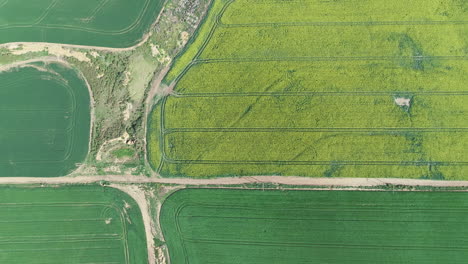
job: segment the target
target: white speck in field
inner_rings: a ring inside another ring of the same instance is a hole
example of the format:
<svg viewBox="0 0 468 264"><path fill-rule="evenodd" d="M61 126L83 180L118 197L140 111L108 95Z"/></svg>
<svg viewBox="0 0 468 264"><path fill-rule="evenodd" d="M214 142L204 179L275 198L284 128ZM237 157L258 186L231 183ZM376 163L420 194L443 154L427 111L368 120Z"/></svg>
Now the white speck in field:
<svg viewBox="0 0 468 264"><path fill-rule="evenodd" d="M407 106L405 107L410 107L411 105L411 100L410 98L398 97L396 98L394 99L396 100L394 100L397 105L402 107Z"/></svg>
<svg viewBox="0 0 468 264"><path fill-rule="evenodd" d="M113 218L109 218L105 220L105 222L107 225L111 223L112 219Z"/></svg>
<svg viewBox="0 0 468 264"><path fill-rule="evenodd" d="M128 85L131 80L131 73L129 71L125 71L124 74L123 86L128 86Z"/></svg>
<svg viewBox="0 0 468 264"><path fill-rule="evenodd" d="M99 57L101 55L99 53L95 51L91 51L89 54L95 58Z"/></svg>

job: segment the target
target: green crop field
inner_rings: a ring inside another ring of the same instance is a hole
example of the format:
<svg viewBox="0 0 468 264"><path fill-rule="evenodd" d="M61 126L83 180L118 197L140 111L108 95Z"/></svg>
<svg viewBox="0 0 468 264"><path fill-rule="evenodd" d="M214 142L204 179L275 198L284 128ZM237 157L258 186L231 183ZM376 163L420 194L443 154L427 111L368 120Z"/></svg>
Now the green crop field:
<svg viewBox="0 0 468 264"><path fill-rule="evenodd" d="M361 264L388 263L455 263L465 263L468 256L468 244L463 224L467 224L468 194L460 192L373 192L351 191L303 191L204 189L184 189L173 194L163 203L160 220L162 228L169 250L171 263L185 264L284 263L357 263Z"/></svg>
<svg viewBox="0 0 468 264"><path fill-rule="evenodd" d="M160 12L164 1L160 0L136 0L132 1L122 0L82 0L78 1L72 0L0 0L0 43L17 42L46 42L70 44L113 47L118 48L127 47L137 44L148 31Z"/></svg>
<svg viewBox="0 0 468 264"><path fill-rule="evenodd" d="M92 264L140 264L147 263L147 252L144 228L140 211L137 204L130 196L115 189L96 186L67 186L69 187L50 188L0 187L0 263L19 264L64 264Z"/></svg>
<svg viewBox="0 0 468 264"><path fill-rule="evenodd" d="M8 72L0 72L0 177L13 176L45 177L64 176L77 167L77 163L83 162L88 152L90 129L90 97L85 81L73 70L56 63L44 65L39 63L29 67L14 69Z"/></svg>
<svg viewBox="0 0 468 264"><path fill-rule="evenodd" d="M203 23L182 54L176 59L164 81L165 85L175 85L173 94L161 100L152 113L148 135L150 164L163 176L207 177L237 175L292 175L322 177L391 177L445 179L468 179L468 110L466 85L468 81L468 2L460 0L420 0L416 1L358 0L340 1L214 0Z"/></svg>

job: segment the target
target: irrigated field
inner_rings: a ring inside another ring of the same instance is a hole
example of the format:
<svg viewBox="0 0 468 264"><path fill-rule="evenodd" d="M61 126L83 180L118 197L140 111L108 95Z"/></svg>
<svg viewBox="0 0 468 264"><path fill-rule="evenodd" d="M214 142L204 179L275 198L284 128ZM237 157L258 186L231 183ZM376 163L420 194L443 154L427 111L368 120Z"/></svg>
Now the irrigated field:
<svg viewBox="0 0 468 264"><path fill-rule="evenodd" d="M5 72L0 72L0 177L11 176L47 177L64 176L77 167L77 163L83 162L88 152L90 129L90 96L84 80L80 78L74 70L65 67L60 64L53 63L48 65L36 64L31 67L25 67Z"/></svg>
<svg viewBox="0 0 468 264"><path fill-rule="evenodd" d="M156 19L162 7L164 0L136 0L132 1L120 0L39 0L0 0L0 43L17 42L48 42L70 44L113 47L118 48L127 47L137 44L148 31L151 25Z"/></svg>
<svg viewBox="0 0 468 264"><path fill-rule="evenodd" d="M364 1L360 0L338 1L214 0L206 20L189 46L173 65L165 80L165 85L175 85L173 95L165 98L153 111L149 136L150 163L164 176L184 176L199 177L264 174L339 177L394 177L448 179L468 179L468 91L466 87L468 80L468 2L458 0L390 1L384 0Z"/></svg>
<svg viewBox="0 0 468 264"><path fill-rule="evenodd" d="M161 225L169 250L171 263L184 264L285 263L327 263L331 264L354 263L364 264L385 263L419 263L423 264L456 263L466 263L468 255L465 224L467 224L468 194L453 192L382 192L342 191L302 191L203 189L186 189L173 194L164 202L161 213Z"/></svg>
<svg viewBox="0 0 468 264"><path fill-rule="evenodd" d="M127 195L114 189L95 186L75 186L73 187L47 188L5 187L0 188L0 263L17 264L65 264L86 264L140 264L147 263L147 255L145 234L141 214L135 201Z"/></svg>

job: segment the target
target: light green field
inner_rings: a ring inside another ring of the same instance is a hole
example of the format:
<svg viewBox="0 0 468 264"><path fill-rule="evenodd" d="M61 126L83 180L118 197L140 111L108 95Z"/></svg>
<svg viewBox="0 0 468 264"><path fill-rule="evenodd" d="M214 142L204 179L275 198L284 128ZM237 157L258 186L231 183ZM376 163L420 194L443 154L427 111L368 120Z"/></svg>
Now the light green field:
<svg viewBox="0 0 468 264"><path fill-rule="evenodd" d="M75 169L79 163L83 162L88 152L90 129L90 96L84 80L79 77L76 71L65 67L60 64L53 63L48 65L36 64L34 65L41 68L27 67L0 73L0 177L18 176L39 177L46 177L63 176Z"/></svg>
<svg viewBox="0 0 468 264"><path fill-rule="evenodd" d="M386 263L419 263L423 264L456 263L465 263L468 257L465 224L467 224L468 194L461 192L373 192L351 191L305 191L202 189L186 189L173 193L162 205L160 221L169 251L171 263L186 264L226 264L243 263L247 264L292 263L326 263L330 264L355 263L363 264Z"/></svg>
<svg viewBox="0 0 468 264"><path fill-rule="evenodd" d="M165 80L165 85L175 84L173 95L163 99L152 113L149 137L150 164L163 176L208 177L234 175L287 175L339 177L383 177L467 179L468 171L468 112L466 84L468 80L468 2L458 0L430 1L328 1L285 1L215 0L203 24L182 55L177 58Z"/></svg>
<svg viewBox="0 0 468 264"><path fill-rule="evenodd" d="M132 1L120 0L82 0L78 1L68 0L0 0L0 43L17 42L43 42L112 47L116 48L129 47L138 43L149 30L151 25L156 19L162 7L164 0L136 0Z"/></svg>
<svg viewBox="0 0 468 264"><path fill-rule="evenodd" d="M34 188L4 187L0 188L0 262L12 264L55 264L82 264L86 263L91 264L140 264L147 263L147 252L144 228L140 211L135 201L126 194L111 188L106 188L95 186L71 186L56 188Z"/></svg>

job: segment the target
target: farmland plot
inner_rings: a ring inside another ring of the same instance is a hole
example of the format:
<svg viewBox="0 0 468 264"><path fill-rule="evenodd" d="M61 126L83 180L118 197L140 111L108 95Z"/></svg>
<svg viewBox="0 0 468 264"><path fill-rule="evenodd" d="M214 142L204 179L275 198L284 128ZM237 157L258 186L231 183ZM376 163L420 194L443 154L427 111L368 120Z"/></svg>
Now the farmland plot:
<svg viewBox="0 0 468 264"><path fill-rule="evenodd" d="M47 177L62 176L67 174L83 162L88 152L90 129L90 96L85 82L74 70L56 63L48 64L37 63L29 66L0 73L0 177L14 176Z"/></svg>
<svg viewBox="0 0 468 264"><path fill-rule="evenodd" d="M137 0L133 1L119 0L82 0L78 1L70 0L0 0L0 43L19 42L46 42L95 46L101 46L118 48L127 47L137 44L149 30L150 26L156 19L162 7L164 0Z"/></svg>
<svg viewBox="0 0 468 264"><path fill-rule="evenodd" d="M261 263L357 263L361 264L372 263L465 263L468 256L465 224L467 224L468 195L464 193L450 192L373 192L351 191L301 191L210 189L184 189L173 194L163 203L160 220L163 232L168 246L171 263L210 264Z"/></svg>
<svg viewBox="0 0 468 264"><path fill-rule="evenodd" d="M468 172L468 106L467 102L468 64L466 47L468 43L468 3L457 0L431 1L320 1L287 1L215 0L204 22L182 55L177 58L165 79L165 85L174 86L173 94L164 98L154 110L150 122L149 144L150 162L162 176L208 177L234 175L290 175L340 177L387 177L465 179Z"/></svg>
<svg viewBox="0 0 468 264"><path fill-rule="evenodd" d="M138 206L134 200L126 194L114 189L95 186L71 186L69 187L49 188L5 187L0 188L0 262L12 264L18 263L41 264L85 263L104 264L114 263L129 264L140 264L147 263L146 241L142 219Z"/></svg>

